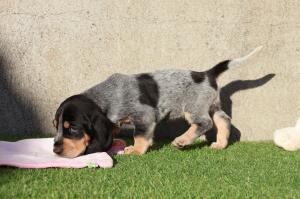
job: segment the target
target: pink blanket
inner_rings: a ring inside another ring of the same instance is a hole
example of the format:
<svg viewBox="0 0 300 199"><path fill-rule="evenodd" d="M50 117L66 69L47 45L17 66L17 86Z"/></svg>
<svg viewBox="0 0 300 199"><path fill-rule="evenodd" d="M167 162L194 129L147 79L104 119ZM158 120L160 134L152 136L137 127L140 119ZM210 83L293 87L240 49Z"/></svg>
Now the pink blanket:
<svg viewBox="0 0 300 199"><path fill-rule="evenodd" d="M119 144L114 144L112 148L107 152L95 153L81 156L71 159L66 158L58 156L52 151L53 147L53 138L41 138L39 139L29 139L21 140L16 142L12 142L0 141L0 166L10 166L22 168L46 168L50 167L73 168L93 167L110 168L113 166L113 160L109 155L116 154L121 154L126 145L124 141L120 140L114 140Z"/></svg>

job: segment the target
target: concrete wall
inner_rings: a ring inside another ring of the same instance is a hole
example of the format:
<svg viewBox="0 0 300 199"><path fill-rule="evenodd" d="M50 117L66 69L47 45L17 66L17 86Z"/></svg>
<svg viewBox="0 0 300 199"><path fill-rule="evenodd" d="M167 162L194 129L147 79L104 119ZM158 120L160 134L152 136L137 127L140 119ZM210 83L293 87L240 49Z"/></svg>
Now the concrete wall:
<svg viewBox="0 0 300 199"><path fill-rule="evenodd" d="M300 115L300 1L296 0L268 0L260 1L226 0L222 1L216 0L207 1L201 0L188 1L182 0L129 1L43 0L0 0L0 133L26 133L39 132L48 133L53 131L51 122L56 109L60 102L69 96L78 93L103 80L114 72L131 74L159 69L178 68L202 71L224 59L238 57L261 45L265 47L261 54L249 65L224 74L220 80L221 84L225 86L221 93L225 111L233 117L233 131L241 136L241 140L250 140L271 139L274 129L292 125ZM174 127L164 132L176 131L179 127Z"/></svg>

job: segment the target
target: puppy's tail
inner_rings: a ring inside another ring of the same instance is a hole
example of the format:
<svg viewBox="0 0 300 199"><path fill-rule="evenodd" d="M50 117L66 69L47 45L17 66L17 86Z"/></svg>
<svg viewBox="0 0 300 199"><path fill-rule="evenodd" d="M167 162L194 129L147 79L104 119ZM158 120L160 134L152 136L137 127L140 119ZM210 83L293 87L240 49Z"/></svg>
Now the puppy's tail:
<svg viewBox="0 0 300 199"><path fill-rule="evenodd" d="M213 79L215 79L221 74L229 69L235 68L241 66L241 65L246 63L249 59L251 57L259 52L263 47L264 46L260 46L256 48L251 52L247 55L243 57L235 59L230 60L226 60L222 62L219 63L212 68L207 71L208 76Z"/></svg>

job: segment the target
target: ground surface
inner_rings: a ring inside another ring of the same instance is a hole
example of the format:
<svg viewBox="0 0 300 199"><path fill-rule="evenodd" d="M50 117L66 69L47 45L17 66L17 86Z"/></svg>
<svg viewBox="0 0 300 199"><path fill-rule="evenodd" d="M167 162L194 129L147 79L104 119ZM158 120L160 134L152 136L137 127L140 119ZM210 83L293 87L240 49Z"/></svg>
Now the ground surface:
<svg viewBox="0 0 300 199"><path fill-rule="evenodd" d="M37 170L8 168L0 167L0 198L201 198L290 198L300 198L300 152L286 152L274 146L271 142L255 143L237 143L222 151L211 150L205 143L199 142L185 150L178 150L170 146L170 144L156 143L150 152L142 156L115 156L115 167L111 169L47 169ZM15 136L0 136L0 140L17 140Z"/></svg>

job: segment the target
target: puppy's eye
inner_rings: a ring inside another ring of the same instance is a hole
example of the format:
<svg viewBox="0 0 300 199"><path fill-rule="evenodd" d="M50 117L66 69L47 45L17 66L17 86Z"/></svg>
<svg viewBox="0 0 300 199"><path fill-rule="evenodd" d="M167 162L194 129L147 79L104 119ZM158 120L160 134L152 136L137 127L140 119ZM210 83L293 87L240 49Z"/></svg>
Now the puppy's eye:
<svg viewBox="0 0 300 199"><path fill-rule="evenodd" d="M69 132L74 135L76 135L80 134L80 131L77 130L72 128L69 128Z"/></svg>
<svg viewBox="0 0 300 199"><path fill-rule="evenodd" d="M75 129L71 128L69 128L69 132L73 134L75 134L79 132Z"/></svg>

